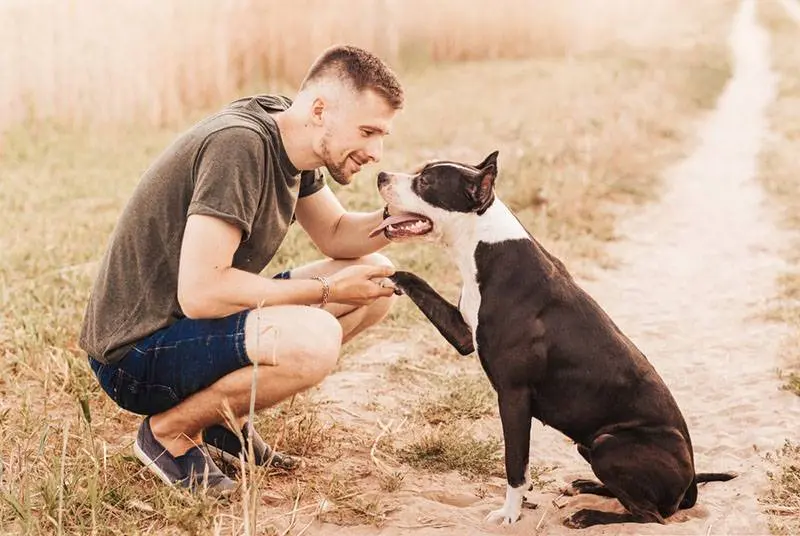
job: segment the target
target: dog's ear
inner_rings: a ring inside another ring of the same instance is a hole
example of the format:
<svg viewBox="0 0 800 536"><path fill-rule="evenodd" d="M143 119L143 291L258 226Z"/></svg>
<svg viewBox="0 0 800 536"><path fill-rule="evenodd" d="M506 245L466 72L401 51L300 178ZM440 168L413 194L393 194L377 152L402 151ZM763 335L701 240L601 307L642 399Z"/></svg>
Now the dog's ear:
<svg viewBox="0 0 800 536"><path fill-rule="evenodd" d="M497 175L496 156L496 152L487 159L485 164L477 175L471 179L468 188L468 192L475 203L476 210L478 214L482 214L491 204L494 199L494 187Z"/></svg>
<svg viewBox="0 0 800 536"><path fill-rule="evenodd" d="M497 167L497 158L500 151L495 151L490 154L479 164L474 167L479 169L483 169L490 165Z"/></svg>

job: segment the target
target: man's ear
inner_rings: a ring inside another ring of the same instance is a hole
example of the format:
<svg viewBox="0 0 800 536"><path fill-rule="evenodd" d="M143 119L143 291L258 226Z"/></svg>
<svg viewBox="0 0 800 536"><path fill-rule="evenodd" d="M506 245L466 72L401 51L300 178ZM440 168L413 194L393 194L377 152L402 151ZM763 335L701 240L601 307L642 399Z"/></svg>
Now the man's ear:
<svg viewBox="0 0 800 536"><path fill-rule="evenodd" d="M490 154L479 164L475 167L479 169L483 169L490 165L494 165L497 169L497 158L500 151L495 151Z"/></svg>
<svg viewBox="0 0 800 536"><path fill-rule="evenodd" d="M317 97L312 101L311 112L311 119L312 123L316 126L320 126L323 121L323 114L325 110L326 106L325 102L321 97Z"/></svg>

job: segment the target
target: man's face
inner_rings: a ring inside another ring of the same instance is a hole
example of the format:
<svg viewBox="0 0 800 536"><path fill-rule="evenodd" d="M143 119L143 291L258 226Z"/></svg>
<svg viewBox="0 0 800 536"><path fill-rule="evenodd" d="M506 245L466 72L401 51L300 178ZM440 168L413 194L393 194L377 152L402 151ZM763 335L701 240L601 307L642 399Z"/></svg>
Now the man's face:
<svg viewBox="0 0 800 536"><path fill-rule="evenodd" d="M391 123L397 112L380 95L371 90L367 90L357 93L351 90L343 90L334 101L330 100L326 102L321 112L322 135L316 148L319 156L335 181L343 185L350 184L353 175L359 171L363 165L379 161L382 155L384 137L389 134Z"/></svg>

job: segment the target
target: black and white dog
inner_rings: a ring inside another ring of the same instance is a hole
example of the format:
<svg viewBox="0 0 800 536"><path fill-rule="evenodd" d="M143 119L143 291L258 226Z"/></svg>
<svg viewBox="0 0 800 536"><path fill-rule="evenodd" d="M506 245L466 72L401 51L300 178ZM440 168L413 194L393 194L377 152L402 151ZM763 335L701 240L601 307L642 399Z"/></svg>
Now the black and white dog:
<svg viewBox="0 0 800 536"><path fill-rule="evenodd" d="M445 300L423 280L409 272L397 271L392 280L463 356L475 351L497 395L504 436L507 491L504 506L486 516L489 522L515 523L520 516L524 492L530 488L528 470L531 423L532 417L572 438L600 481L576 480L571 491L616 497L629 512L622 514L583 509L564 520L565 525L577 528L620 522L657 522L696 503L698 482L730 480L734 473L696 474L689 431L675 400L653 366L600 307L573 279L563 264L540 245L495 194L497 151L476 166L447 161L432 162L413 174L380 172L377 179L379 191L394 213L373 231L395 239L422 237L444 244L460 270L463 286L458 308Z"/></svg>

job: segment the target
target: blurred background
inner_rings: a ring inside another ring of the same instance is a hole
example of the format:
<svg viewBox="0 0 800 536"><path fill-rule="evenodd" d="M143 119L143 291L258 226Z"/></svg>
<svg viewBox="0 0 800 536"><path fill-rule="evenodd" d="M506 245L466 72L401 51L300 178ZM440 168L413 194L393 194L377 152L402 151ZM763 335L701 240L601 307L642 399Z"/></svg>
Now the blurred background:
<svg viewBox="0 0 800 536"><path fill-rule="evenodd" d="M179 121L193 110L219 104L244 91L296 85L315 56L332 43L350 43L373 50L401 72L431 64L505 58L560 57L606 48L618 41L638 45L657 42L680 31L682 20L678 6L692 1L570 0L496 0L491 2L454 0L297 0L293 1L255 0L1 0L0 9L0 131L30 119L48 119L75 125L137 121L159 124Z"/></svg>

